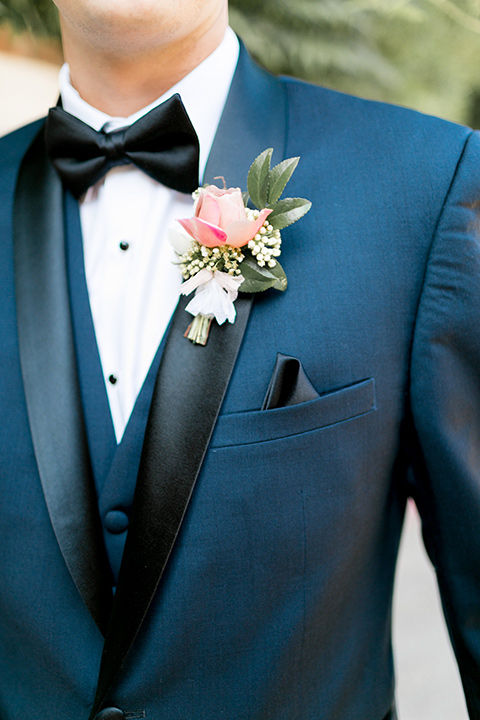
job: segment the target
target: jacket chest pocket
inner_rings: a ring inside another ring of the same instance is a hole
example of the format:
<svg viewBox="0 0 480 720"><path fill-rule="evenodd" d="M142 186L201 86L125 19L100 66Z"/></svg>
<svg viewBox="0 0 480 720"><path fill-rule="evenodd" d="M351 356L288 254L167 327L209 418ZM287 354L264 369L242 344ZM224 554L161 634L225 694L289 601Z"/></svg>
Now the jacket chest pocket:
<svg viewBox="0 0 480 720"><path fill-rule="evenodd" d="M303 434L345 422L376 410L375 381L371 378L322 395L316 399L294 405L267 410L252 411L220 415L210 444L210 449L266 442Z"/></svg>

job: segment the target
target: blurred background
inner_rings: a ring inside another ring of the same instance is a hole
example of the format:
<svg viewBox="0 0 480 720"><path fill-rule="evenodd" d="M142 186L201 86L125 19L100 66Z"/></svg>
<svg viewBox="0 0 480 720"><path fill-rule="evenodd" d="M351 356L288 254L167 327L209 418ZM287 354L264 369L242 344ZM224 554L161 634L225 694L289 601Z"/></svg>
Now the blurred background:
<svg viewBox="0 0 480 720"><path fill-rule="evenodd" d="M480 0L230 0L230 17L232 25L261 64L276 73L286 74L362 96L401 104L480 128ZM397 670L397 695L400 720L468 720L459 678L443 621L434 575L422 545L420 523L414 507L410 504L400 553L394 607L394 647ZM62 59L56 10L50 0L0 0L0 135L44 114L50 105L55 104L58 91L57 75Z"/></svg>
<svg viewBox="0 0 480 720"><path fill-rule="evenodd" d="M480 126L480 0L260 0L230 0L231 24L244 40L255 57L272 72L287 74L363 96L403 104L474 126ZM0 0L0 49L58 62L60 55L56 10L50 0Z"/></svg>

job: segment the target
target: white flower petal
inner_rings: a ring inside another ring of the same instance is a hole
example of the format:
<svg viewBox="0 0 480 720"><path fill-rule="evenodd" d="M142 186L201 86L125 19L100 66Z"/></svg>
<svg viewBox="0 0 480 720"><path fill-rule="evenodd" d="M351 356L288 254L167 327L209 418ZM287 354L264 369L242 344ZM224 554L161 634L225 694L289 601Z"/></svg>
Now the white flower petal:
<svg viewBox="0 0 480 720"><path fill-rule="evenodd" d="M167 231L168 239L178 255L182 255L188 251L192 245L193 239L176 220L169 227Z"/></svg>

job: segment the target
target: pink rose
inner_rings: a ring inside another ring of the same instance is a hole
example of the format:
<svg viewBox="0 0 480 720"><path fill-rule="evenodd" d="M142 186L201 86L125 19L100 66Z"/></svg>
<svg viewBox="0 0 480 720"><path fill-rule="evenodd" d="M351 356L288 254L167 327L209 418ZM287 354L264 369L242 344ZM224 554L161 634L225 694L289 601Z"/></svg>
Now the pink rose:
<svg viewBox="0 0 480 720"><path fill-rule="evenodd" d="M234 247L243 247L258 233L272 209L263 209L256 220L248 220L246 213L241 190L239 188L221 189L213 185L200 189L200 194L195 204L195 217L188 219L177 220L190 236L203 245L209 247L228 245Z"/></svg>

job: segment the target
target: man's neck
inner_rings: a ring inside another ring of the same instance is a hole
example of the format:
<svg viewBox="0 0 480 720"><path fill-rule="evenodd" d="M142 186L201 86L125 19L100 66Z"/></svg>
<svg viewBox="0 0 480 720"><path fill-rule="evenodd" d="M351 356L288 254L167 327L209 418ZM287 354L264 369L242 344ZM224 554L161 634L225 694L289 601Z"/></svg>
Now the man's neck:
<svg viewBox="0 0 480 720"><path fill-rule="evenodd" d="M226 13L217 18L216 22L205 30L200 28L196 38L189 36L156 48L146 50L142 53L116 54L106 49L93 48L77 36L70 38L68 26L63 28L63 34L65 57L70 67L72 84L86 102L109 115L120 117L128 117L151 103L166 92L190 72L215 50L222 41L228 22Z"/></svg>

